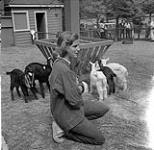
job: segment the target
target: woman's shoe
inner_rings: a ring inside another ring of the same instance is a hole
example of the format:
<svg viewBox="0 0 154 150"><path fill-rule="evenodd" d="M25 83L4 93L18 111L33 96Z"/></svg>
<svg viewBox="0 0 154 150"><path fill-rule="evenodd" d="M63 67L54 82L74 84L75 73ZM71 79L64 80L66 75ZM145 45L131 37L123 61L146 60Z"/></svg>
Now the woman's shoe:
<svg viewBox="0 0 154 150"><path fill-rule="evenodd" d="M64 134L64 132L58 125L54 120L52 124L53 140L58 143L62 143L64 140L64 138L62 137Z"/></svg>

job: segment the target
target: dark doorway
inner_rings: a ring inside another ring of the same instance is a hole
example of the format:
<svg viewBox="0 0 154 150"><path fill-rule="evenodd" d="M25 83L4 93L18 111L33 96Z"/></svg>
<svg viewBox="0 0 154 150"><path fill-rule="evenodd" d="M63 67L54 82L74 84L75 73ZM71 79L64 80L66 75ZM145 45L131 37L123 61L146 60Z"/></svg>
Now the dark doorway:
<svg viewBox="0 0 154 150"><path fill-rule="evenodd" d="M45 39L46 37L46 28L45 17L45 13L36 13L36 23L38 35L38 39Z"/></svg>

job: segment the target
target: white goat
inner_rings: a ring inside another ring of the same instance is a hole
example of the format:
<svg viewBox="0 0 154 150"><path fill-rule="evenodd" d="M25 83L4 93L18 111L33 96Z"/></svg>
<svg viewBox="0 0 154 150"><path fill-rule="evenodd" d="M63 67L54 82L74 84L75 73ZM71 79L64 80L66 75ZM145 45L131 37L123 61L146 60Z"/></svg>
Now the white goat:
<svg viewBox="0 0 154 150"><path fill-rule="evenodd" d="M124 91L127 89L127 84L128 70L122 65L118 63L108 63L106 62L110 59L108 58L106 59L101 59L101 63L105 66L109 67L117 76L115 79L115 82L116 88Z"/></svg>
<svg viewBox="0 0 154 150"><path fill-rule="evenodd" d="M106 99L107 97L107 80L105 76L102 72L103 71L96 71L100 68L98 68L99 65L95 63L90 62L90 63L92 67L90 74L90 91L92 94L93 88L94 87L96 87L99 95L99 99L100 101Z"/></svg>

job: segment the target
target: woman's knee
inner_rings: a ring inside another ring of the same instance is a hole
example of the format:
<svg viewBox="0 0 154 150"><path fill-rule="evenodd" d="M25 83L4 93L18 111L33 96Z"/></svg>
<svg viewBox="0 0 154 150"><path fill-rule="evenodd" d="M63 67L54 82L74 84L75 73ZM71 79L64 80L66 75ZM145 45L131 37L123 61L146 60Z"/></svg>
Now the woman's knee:
<svg viewBox="0 0 154 150"><path fill-rule="evenodd" d="M84 105L85 115L89 120L95 119L100 117L107 113L109 111L109 107L101 102L97 101L85 101Z"/></svg>
<svg viewBox="0 0 154 150"><path fill-rule="evenodd" d="M100 107L100 109L99 113L103 116L104 115L110 110L109 106L102 104L101 103L99 109Z"/></svg>

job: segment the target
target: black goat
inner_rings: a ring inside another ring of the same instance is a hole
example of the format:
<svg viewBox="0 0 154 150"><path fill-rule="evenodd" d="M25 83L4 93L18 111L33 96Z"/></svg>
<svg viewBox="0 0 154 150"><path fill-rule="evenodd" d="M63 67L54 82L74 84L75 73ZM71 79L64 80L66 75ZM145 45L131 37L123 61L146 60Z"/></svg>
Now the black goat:
<svg viewBox="0 0 154 150"><path fill-rule="evenodd" d="M98 60L99 68L100 66L100 72L101 70L106 77L107 81L109 87L108 94L111 95L111 93L115 93L115 86L114 77L116 77L116 75L109 67L105 66L103 66L103 63L102 65L101 60Z"/></svg>
<svg viewBox="0 0 154 150"><path fill-rule="evenodd" d="M36 91L35 84L35 80L38 80L39 82L41 94L43 98L45 98L44 89L43 83L45 82L47 85L50 92L50 87L48 79L49 79L49 76L52 70L52 68L50 64L50 61L52 60L48 59L47 62L47 64L43 64L35 62L28 64L25 68L25 74L29 74L29 72L33 72L34 74L34 80L33 85Z"/></svg>
<svg viewBox="0 0 154 150"><path fill-rule="evenodd" d="M14 96L13 91L14 87L16 87L16 90L19 97L21 97L20 90L19 92L19 87L20 87L23 93L24 97L25 103L28 103L28 99L27 99L29 95L28 92L28 88L30 88L35 98L38 99L33 88L30 78L25 74L24 73L24 72L19 69L13 69L12 71L8 72L5 73L8 75L10 75L11 80L10 87L11 95L11 99L14 100Z"/></svg>

